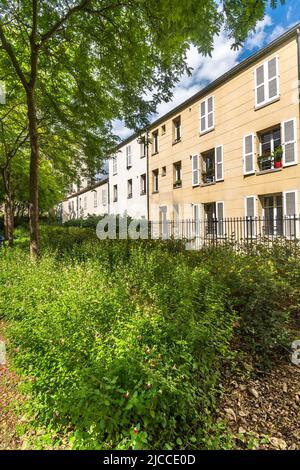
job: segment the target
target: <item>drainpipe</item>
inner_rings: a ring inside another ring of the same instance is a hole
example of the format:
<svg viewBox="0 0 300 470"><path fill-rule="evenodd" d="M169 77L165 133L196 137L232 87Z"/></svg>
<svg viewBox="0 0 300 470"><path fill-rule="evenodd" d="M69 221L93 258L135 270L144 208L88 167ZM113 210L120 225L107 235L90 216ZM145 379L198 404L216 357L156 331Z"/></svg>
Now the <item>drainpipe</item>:
<svg viewBox="0 0 300 470"><path fill-rule="evenodd" d="M298 97L299 105L300 103L300 28L298 28L297 31L297 40L298 64L298 88L297 86Z"/></svg>
<svg viewBox="0 0 300 470"><path fill-rule="evenodd" d="M149 190L150 189L149 184L149 132L147 127L146 132L146 137L145 135L146 141L146 185L147 195L146 193L147 201L147 219L149 223L150 212L149 207L150 202L149 199L150 195Z"/></svg>

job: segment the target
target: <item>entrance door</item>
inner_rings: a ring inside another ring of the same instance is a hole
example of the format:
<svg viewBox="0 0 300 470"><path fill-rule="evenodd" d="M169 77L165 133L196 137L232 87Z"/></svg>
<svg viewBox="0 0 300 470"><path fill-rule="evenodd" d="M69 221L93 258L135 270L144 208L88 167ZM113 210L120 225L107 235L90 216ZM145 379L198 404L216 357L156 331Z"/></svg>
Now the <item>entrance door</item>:
<svg viewBox="0 0 300 470"><path fill-rule="evenodd" d="M161 206L160 209L159 214L160 236L161 238L166 239L168 238L168 232L167 213L167 206Z"/></svg>
<svg viewBox="0 0 300 470"><path fill-rule="evenodd" d="M264 234L267 236L283 236L283 199L281 194L276 195L263 196L263 215L264 223L263 221L264 229Z"/></svg>

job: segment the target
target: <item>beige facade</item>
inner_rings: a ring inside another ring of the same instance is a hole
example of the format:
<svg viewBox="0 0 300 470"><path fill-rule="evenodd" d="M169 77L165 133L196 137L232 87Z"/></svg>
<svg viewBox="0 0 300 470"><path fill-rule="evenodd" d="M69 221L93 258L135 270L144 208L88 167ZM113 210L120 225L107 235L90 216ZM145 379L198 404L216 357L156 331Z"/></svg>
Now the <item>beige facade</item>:
<svg viewBox="0 0 300 470"><path fill-rule="evenodd" d="M300 213L300 166L299 162L300 136L299 119L298 62L297 32L295 28L292 34L276 41L255 59L248 60L234 72L213 84L177 109L155 123L150 130L151 145L149 149L149 217L151 221L192 219L196 216L202 219L211 216L225 218L266 215L268 211L287 216ZM277 149L279 163L274 162ZM280 164L281 146L283 153Z"/></svg>

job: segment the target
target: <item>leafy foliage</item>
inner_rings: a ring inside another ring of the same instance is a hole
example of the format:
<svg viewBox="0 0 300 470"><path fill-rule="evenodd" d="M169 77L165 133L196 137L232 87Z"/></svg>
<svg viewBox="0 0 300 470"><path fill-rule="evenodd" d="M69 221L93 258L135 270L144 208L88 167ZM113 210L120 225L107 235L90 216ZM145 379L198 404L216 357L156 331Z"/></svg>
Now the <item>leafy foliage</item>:
<svg viewBox="0 0 300 470"><path fill-rule="evenodd" d="M263 365L285 344L289 326L289 316L299 312L299 248L292 254L289 247L276 247L253 255L233 253L232 248L186 252L180 242L99 241L91 237L92 230L75 227L43 227L44 246L48 240L66 239L57 252L50 251L36 264L30 263L22 250L0 252L0 314L9 320L10 352L19 371L23 373L31 398L29 406L35 422L47 428L51 434L65 435L74 449L144 449L192 449L228 445L217 440L216 433L222 429L213 425L213 413L217 406L223 370L229 371L244 354L253 354ZM74 243L72 233L81 238L80 243ZM286 284L287 273L292 273L290 283Z"/></svg>

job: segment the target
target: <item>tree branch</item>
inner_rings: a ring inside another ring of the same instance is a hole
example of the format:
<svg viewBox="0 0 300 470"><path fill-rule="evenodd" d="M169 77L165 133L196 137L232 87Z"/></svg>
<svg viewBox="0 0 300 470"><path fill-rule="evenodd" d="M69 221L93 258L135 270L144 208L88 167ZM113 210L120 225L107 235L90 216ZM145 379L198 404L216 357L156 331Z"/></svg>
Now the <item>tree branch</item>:
<svg viewBox="0 0 300 470"><path fill-rule="evenodd" d="M26 90L28 89L28 83L19 63L16 57L16 55L12 46L7 40L4 31L2 24L2 22L0 22L0 38L4 49L10 58L13 65L17 74L19 77L21 82Z"/></svg>

